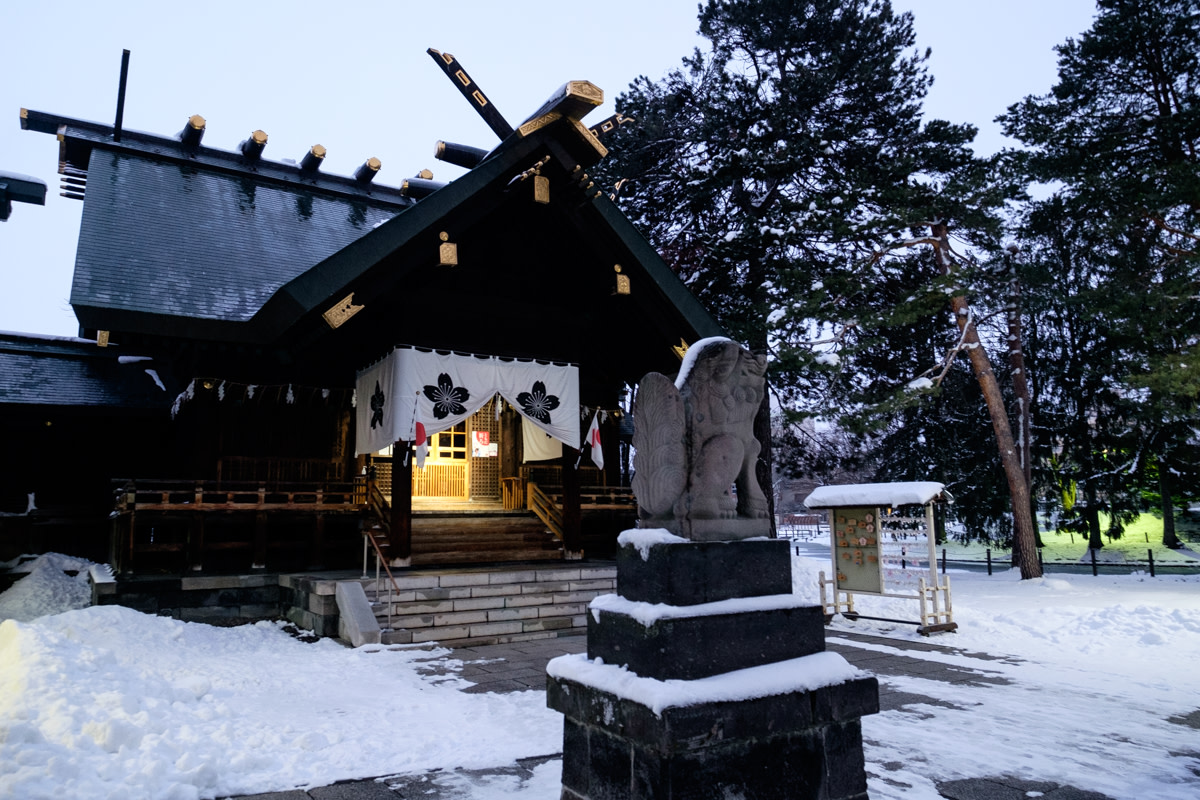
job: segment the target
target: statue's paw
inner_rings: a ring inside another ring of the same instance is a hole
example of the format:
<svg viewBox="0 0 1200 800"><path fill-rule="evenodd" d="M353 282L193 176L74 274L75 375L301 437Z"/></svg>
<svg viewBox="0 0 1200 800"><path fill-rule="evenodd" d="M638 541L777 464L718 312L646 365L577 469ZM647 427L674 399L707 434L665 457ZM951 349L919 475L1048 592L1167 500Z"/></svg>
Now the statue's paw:
<svg viewBox="0 0 1200 800"><path fill-rule="evenodd" d="M768 517L768 508L765 500L752 500L747 502L742 510L742 515L751 518L759 519Z"/></svg>

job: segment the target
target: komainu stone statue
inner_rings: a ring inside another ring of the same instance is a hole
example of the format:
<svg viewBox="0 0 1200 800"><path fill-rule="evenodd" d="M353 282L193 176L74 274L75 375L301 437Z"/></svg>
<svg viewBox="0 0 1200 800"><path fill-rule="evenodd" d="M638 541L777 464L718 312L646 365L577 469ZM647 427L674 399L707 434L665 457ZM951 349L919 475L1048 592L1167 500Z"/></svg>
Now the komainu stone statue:
<svg viewBox="0 0 1200 800"><path fill-rule="evenodd" d="M698 541L732 540L769 535L768 505L754 472L761 447L752 429L764 395L766 360L727 338L710 338L694 344L675 383L660 373L648 373L640 382L634 404L634 492L637 498L641 527L663 527L681 536Z"/></svg>

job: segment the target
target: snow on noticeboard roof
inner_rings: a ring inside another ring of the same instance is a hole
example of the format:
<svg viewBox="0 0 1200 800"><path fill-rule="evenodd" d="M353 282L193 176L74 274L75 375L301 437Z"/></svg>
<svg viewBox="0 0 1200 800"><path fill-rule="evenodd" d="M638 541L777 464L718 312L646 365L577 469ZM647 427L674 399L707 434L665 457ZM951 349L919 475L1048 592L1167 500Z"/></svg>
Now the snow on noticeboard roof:
<svg viewBox="0 0 1200 800"><path fill-rule="evenodd" d="M927 481L879 483L836 485L817 487L803 502L810 509L864 506L894 506L918 504L922 505L940 497L948 502L953 500L942 483Z"/></svg>

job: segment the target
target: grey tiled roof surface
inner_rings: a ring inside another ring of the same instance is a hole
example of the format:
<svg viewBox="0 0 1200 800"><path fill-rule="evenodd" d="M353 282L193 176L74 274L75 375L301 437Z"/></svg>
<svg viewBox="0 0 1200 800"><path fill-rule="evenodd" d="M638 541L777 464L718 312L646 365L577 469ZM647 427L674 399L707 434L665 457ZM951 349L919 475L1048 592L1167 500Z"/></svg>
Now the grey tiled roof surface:
<svg viewBox="0 0 1200 800"><path fill-rule="evenodd" d="M153 361L122 361L115 350L99 348L94 342L0 333L0 405L39 405L141 409L169 409L175 395L160 387L146 370L156 368Z"/></svg>
<svg viewBox="0 0 1200 800"><path fill-rule="evenodd" d="M278 288L399 212L397 205L334 196L193 165L161 161L145 155L95 149L89 162L87 188L70 302L77 305L228 321L247 321Z"/></svg>

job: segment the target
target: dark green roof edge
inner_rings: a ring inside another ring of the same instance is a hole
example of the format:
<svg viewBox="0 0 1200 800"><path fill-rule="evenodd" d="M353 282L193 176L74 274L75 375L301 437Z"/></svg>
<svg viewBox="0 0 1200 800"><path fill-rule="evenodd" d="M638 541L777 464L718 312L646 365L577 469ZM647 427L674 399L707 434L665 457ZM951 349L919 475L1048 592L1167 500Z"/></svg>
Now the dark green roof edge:
<svg viewBox="0 0 1200 800"><path fill-rule="evenodd" d="M539 149L538 136L517 140L509 147L490 156L478 166L360 238L283 286L267 301L251 321L262 337L269 339L281 336L290 327L328 302L339 300L350 288L352 283L381 261L445 219L448 214L496 182L507 178L510 172Z"/></svg>
<svg viewBox="0 0 1200 800"><path fill-rule="evenodd" d="M253 319L262 338L269 339L283 335L287 328L316 311L321 305L341 299L353 283L386 257L432 229L452 211L496 182L504 179L545 147L546 140L563 128L558 125L550 125L524 138L514 137L507 140L474 169L344 248L280 288ZM668 266L649 242L605 195L601 194L589 201L620 241L641 265L659 290L696 332L698 338L726 335L722 327Z"/></svg>
<svg viewBox="0 0 1200 800"><path fill-rule="evenodd" d="M700 338L728 335L704 305L698 300L645 237L607 196L601 195L592 201L594 207L639 262L657 287L678 310Z"/></svg>
<svg viewBox="0 0 1200 800"><path fill-rule="evenodd" d="M20 124L23 129L63 137L65 141L88 152L95 148L146 155L165 160L251 178L259 183L273 183L295 189L342 198L350 198L373 205L401 208L413 205L416 201L402 194L400 188L372 181L366 184L351 177L318 171L302 173L298 165L264 159L248 162L239 153L203 146L187 147L176 138L125 129L119 142L113 140L114 127L99 123L24 109Z"/></svg>

